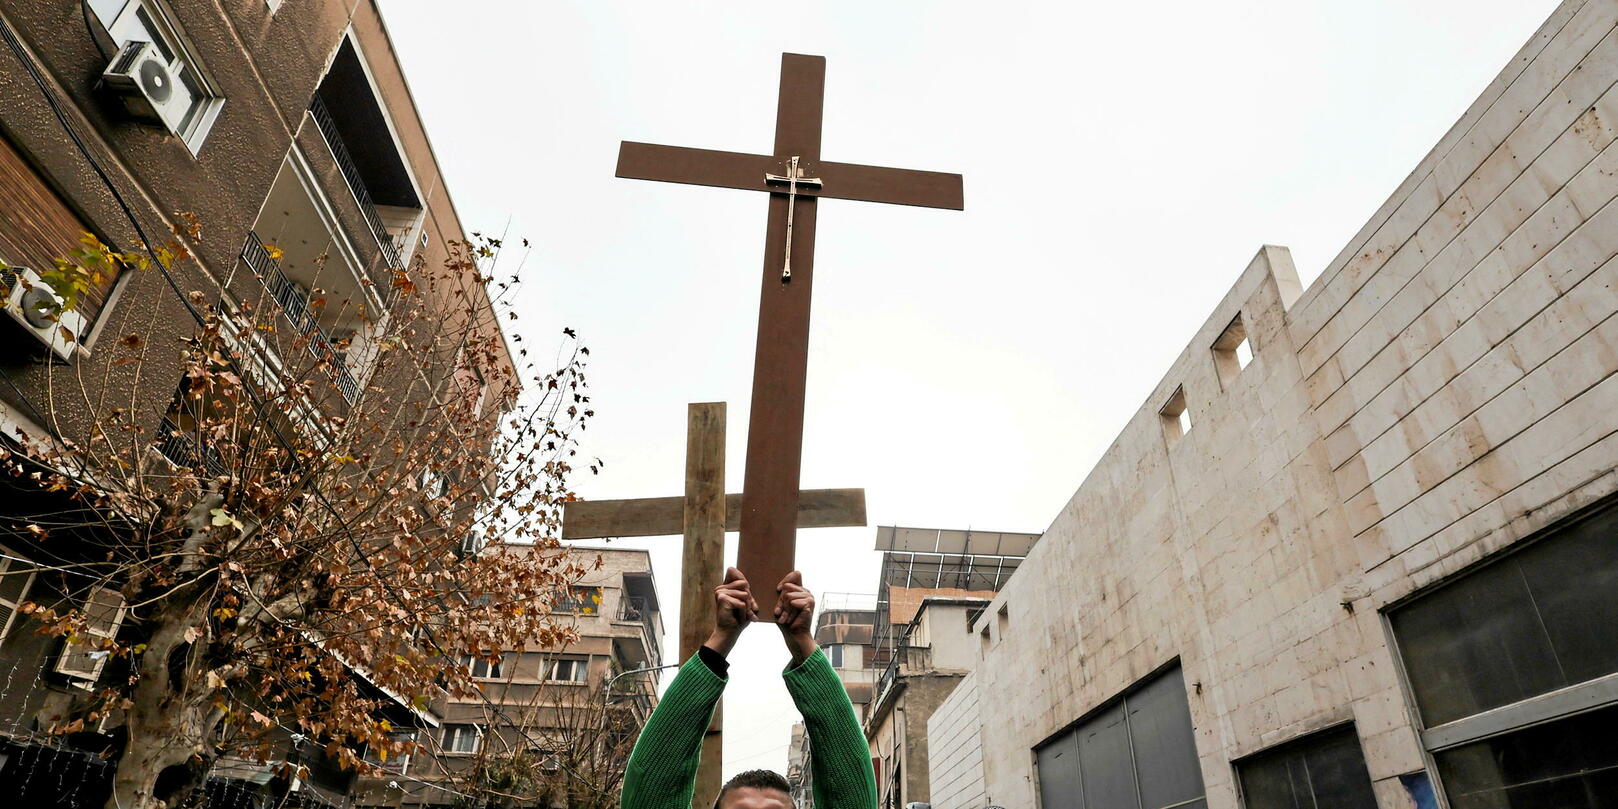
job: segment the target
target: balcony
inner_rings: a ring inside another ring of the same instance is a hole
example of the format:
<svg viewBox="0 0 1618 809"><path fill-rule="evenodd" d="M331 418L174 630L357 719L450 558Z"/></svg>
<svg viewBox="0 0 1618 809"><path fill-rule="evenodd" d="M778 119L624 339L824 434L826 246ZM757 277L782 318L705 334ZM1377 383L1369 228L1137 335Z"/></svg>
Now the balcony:
<svg viewBox="0 0 1618 809"><path fill-rule="evenodd" d="M315 95L311 101L309 111L326 142L339 169L358 202L360 210L381 250L387 267L394 269L402 269L404 265L393 236L384 223L355 162L348 150L337 124L319 95Z"/></svg>
<svg viewBox="0 0 1618 809"><path fill-rule="evenodd" d="M387 109L352 41L345 40L339 47L331 65L309 101L309 113L344 183L350 190L364 224L380 249L385 271L406 269L424 221L424 205L402 147L395 137Z"/></svg>
<svg viewBox="0 0 1618 809"><path fill-rule="evenodd" d="M182 429L171 416L165 416L160 424L155 447L160 454L178 466L204 471L209 475L216 477L226 475L224 462L216 449L202 441L200 436Z"/></svg>
<svg viewBox="0 0 1618 809"><path fill-rule="evenodd" d="M873 702L880 702L901 677L928 671L931 667L931 647L904 645L891 648L892 655L878 682L874 692L875 698Z"/></svg>
<svg viewBox="0 0 1618 809"><path fill-rule="evenodd" d="M255 232L249 232L243 244L241 259L259 278L279 307L286 320L304 337L306 350L317 361L325 363L328 374L346 402L353 404L359 396L359 384L348 368L345 355L334 347L333 341L319 321L317 310L306 291L287 276L280 263L268 251Z"/></svg>
<svg viewBox="0 0 1618 809"><path fill-rule="evenodd" d="M636 624L641 631L641 638L645 651L644 656L636 656L647 666L656 666L661 664L660 648L661 644L660 628L655 609L652 603L643 597L624 596L620 599L615 621Z"/></svg>

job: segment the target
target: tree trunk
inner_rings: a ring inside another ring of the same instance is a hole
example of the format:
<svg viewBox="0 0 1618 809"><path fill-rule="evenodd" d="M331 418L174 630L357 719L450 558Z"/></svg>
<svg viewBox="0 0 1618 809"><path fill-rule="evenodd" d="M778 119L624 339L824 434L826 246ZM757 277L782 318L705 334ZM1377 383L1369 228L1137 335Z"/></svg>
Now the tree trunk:
<svg viewBox="0 0 1618 809"><path fill-rule="evenodd" d="M126 712L126 742L113 776L113 789L105 809L166 809L174 798L183 798L198 781L195 775L178 771L162 778L172 768L189 768L190 763L209 764L213 757L208 741L212 734L213 712L205 685L205 674L193 660L187 660L177 676L171 676L169 662L175 654L185 655L190 645L185 636L199 605L183 596L177 596L151 616L153 630L147 647L136 668L137 678L129 694L130 706ZM161 777L163 793L158 795Z"/></svg>

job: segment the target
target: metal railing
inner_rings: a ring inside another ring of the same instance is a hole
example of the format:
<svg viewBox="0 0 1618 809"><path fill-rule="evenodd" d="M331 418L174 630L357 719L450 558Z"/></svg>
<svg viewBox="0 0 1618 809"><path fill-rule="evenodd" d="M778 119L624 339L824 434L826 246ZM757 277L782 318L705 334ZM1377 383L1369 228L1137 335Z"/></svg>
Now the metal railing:
<svg viewBox="0 0 1618 809"><path fill-rule="evenodd" d="M887 693L899 677L929 670L931 666L931 647L905 645L892 648L893 654L881 676L874 692L877 700Z"/></svg>
<svg viewBox="0 0 1618 809"><path fill-rule="evenodd" d="M326 363L329 374L346 402L353 404L359 396L359 385L348 369L344 357L333 346L332 341L319 324L313 307L306 293L286 276L279 263L267 250L254 231L248 231L241 253L244 262L260 279L275 300L288 320L307 339L306 348L313 357Z"/></svg>
<svg viewBox="0 0 1618 809"><path fill-rule="evenodd" d="M649 658L660 661L658 628L654 620L654 614L644 598L626 596L621 599L617 619L623 621L636 621L644 627Z"/></svg>
<svg viewBox="0 0 1618 809"><path fill-rule="evenodd" d="M338 167L348 184L383 253L384 260L389 268L402 271L403 265L397 247L379 214L356 164L355 164L337 125L320 97L317 93L311 99L309 110L317 126L325 139Z"/></svg>
<svg viewBox="0 0 1618 809"><path fill-rule="evenodd" d="M212 476L223 476L226 472L223 460L216 449L201 441L200 437L186 432L165 415L160 424L157 439L154 445L158 452L177 465L194 468L200 467Z"/></svg>

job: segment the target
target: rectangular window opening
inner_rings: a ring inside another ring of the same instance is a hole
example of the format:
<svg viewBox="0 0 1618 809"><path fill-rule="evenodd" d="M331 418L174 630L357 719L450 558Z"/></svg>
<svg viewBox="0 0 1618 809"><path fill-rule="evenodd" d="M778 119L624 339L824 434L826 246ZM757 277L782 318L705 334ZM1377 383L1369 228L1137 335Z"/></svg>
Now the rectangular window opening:
<svg viewBox="0 0 1618 809"><path fill-rule="evenodd" d="M1312 734L1251 756L1236 763L1244 807L1248 809L1303 809L1307 807L1332 807L1336 809L1377 809L1377 804L1357 733L1353 725L1346 725Z"/></svg>
<svg viewBox="0 0 1618 809"><path fill-rule="evenodd" d="M503 677L502 660L491 660L484 657L472 656L466 656L463 660L472 677L478 679L499 679Z"/></svg>
<svg viewBox="0 0 1618 809"><path fill-rule="evenodd" d="M1172 441L1185 435L1191 430L1192 424L1183 386L1177 388L1166 404L1159 410L1166 437Z"/></svg>
<svg viewBox="0 0 1618 809"><path fill-rule="evenodd" d="M1247 334L1242 316L1238 314L1211 347L1217 371L1222 385L1228 387L1235 379L1251 362L1253 358L1252 348Z"/></svg>
<svg viewBox="0 0 1618 809"><path fill-rule="evenodd" d="M442 732L442 751L446 753L463 754L471 754L478 752L481 735L481 730L478 726L470 724L444 724Z"/></svg>
<svg viewBox="0 0 1618 809"><path fill-rule="evenodd" d="M554 663L550 680L560 682L568 682L583 683L587 681L588 673L588 659L561 659Z"/></svg>
<svg viewBox="0 0 1618 809"><path fill-rule="evenodd" d="M1204 809L1207 805L1182 672L1178 665L1139 683L1059 735L1034 749L1042 807L1139 807L1143 809Z"/></svg>
<svg viewBox="0 0 1618 809"><path fill-rule="evenodd" d="M1440 787L1455 806L1530 805L1598 806L1564 796L1618 794L1618 749L1610 730L1618 720L1618 554L1613 554L1613 540L1618 534L1618 507L1554 527L1545 535L1387 612L1421 731L1421 741L1435 762Z"/></svg>

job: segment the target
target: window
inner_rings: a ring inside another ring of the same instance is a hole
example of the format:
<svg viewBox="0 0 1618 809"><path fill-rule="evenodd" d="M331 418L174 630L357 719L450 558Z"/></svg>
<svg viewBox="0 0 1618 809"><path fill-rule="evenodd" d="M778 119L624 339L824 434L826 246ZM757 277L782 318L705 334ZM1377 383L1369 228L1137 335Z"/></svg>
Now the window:
<svg viewBox="0 0 1618 809"><path fill-rule="evenodd" d="M385 772L395 774L403 774L408 768L410 754L401 752L390 752L380 746L367 745L363 759L367 762L378 767ZM415 730L397 731L389 734L389 741L394 742L408 743L415 741Z"/></svg>
<svg viewBox="0 0 1618 809"><path fill-rule="evenodd" d="M1170 441L1180 438L1191 430L1191 418L1182 386L1176 390L1160 411L1161 418L1165 435Z"/></svg>
<svg viewBox="0 0 1618 809"><path fill-rule="evenodd" d="M118 590L108 587L98 587L90 592L83 607L87 622L84 633L75 640L65 641L55 667L55 672L83 682L86 688L98 678L109 654L104 647L115 636L125 616L125 603L122 595Z"/></svg>
<svg viewBox="0 0 1618 809"><path fill-rule="evenodd" d="M7 216L0 218L0 262L13 267L26 267L38 273L49 272L57 261L85 248L84 240L89 229L56 192L54 188L10 142L0 136L0 198L4 198ZM122 271L121 265L93 269L88 286L76 302L75 310L92 323L106 304Z"/></svg>
<svg viewBox="0 0 1618 809"><path fill-rule="evenodd" d="M1046 807L1138 807L1142 809L1205 809L1206 803L1182 673L1177 666L1144 682L1035 751L1041 804Z"/></svg>
<svg viewBox="0 0 1618 809"><path fill-rule="evenodd" d="M839 668L843 667L844 653L844 646L841 644L833 644L825 647L828 660L833 668Z"/></svg>
<svg viewBox="0 0 1618 809"><path fill-rule="evenodd" d="M492 661L486 658L473 656L465 656L462 663L467 667L472 677L478 679L502 679L502 663L498 660Z"/></svg>
<svg viewBox="0 0 1618 809"><path fill-rule="evenodd" d="M1389 612L1389 619L1423 731L1420 740L1436 761L1439 784L1453 809L1550 805L1572 809L1612 806L1603 796L1618 794L1618 739L1609 730L1618 719L1618 552L1618 509L1613 508L1557 529L1554 533Z"/></svg>
<svg viewBox="0 0 1618 809"><path fill-rule="evenodd" d="M418 484L423 494L430 498L442 498L448 495L449 483L446 477L429 468L422 470L418 478Z"/></svg>
<svg viewBox="0 0 1618 809"><path fill-rule="evenodd" d="M601 587L579 586L572 586L559 593L556 601L553 606L553 611L591 615L599 614L603 598L603 591Z"/></svg>
<svg viewBox="0 0 1618 809"><path fill-rule="evenodd" d="M1242 316L1238 314L1212 346L1216 369L1222 385L1228 386L1250 363L1253 357Z"/></svg>
<svg viewBox="0 0 1618 809"><path fill-rule="evenodd" d="M1237 768L1245 809L1315 809L1320 806L1335 809L1378 809L1371 782L1355 728L1351 725L1316 733L1238 762Z"/></svg>
<svg viewBox="0 0 1618 809"><path fill-rule="evenodd" d="M481 730L478 726L470 724L444 724L442 731L442 741L441 748L443 752L455 754L471 754L478 752L481 735Z"/></svg>
<svg viewBox="0 0 1618 809"><path fill-rule="evenodd" d="M0 646L9 637L13 629L26 619L17 612L20 605L26 600L28 592L34 579L35 571L32 566L20 561L7 549L0 547Z"/></svg>
<svg viewBox="0 0 1618 809"><path fill-rule="evenodd" d="M587 681L588 671L588 659L559 659L554 664L550 680L554 681L583 683Z"/></svg>
<svg viewBox="0 0 1618 809"><path fill-rule="evenodd" d="M199 150L223 103L203 77L196 60L188 51L183 39L167 15L155 0L91 0L91 5L107 29L110 36L120 47L132 41L151 42L168 64L170 74L179 80L172 90L180 96L172 103L179 109L183 104L183 112L174 124L175 131L194 154Z"/></svg>

